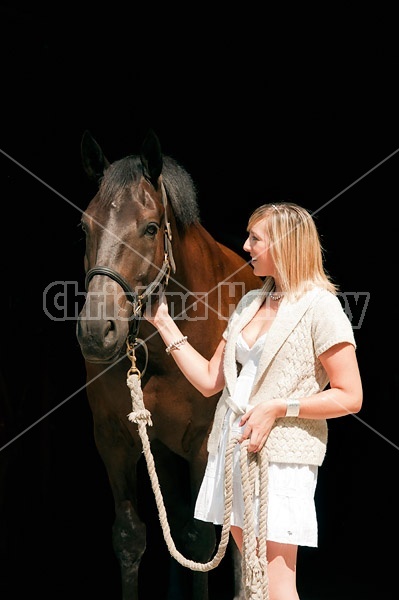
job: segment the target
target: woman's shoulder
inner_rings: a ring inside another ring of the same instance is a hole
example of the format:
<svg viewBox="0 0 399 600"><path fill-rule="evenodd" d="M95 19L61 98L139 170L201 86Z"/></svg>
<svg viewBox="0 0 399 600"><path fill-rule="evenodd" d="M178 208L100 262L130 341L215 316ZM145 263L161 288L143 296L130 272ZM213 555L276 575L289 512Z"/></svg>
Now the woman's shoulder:
<svg viewBox="0 0 399 600"><path fill-rule="evenodd" d="M321 288L318 288L313 291L314 295L314 300L313 305L316 310L320 310L324 312L327 308L335 309L339 309L343 310L342 305L337 295L329 290Z"/></svg>
<svg viewBox="0 0 399 600"><path fill-rule="evenodd" d="M340 300L338 294L335 294L328 290L322 290L316 297L312 307L312 328L315 339L315 345L318 355L333 345L345 341L351 343L356 347L352 325L349 317L346 313Z"/></svg>

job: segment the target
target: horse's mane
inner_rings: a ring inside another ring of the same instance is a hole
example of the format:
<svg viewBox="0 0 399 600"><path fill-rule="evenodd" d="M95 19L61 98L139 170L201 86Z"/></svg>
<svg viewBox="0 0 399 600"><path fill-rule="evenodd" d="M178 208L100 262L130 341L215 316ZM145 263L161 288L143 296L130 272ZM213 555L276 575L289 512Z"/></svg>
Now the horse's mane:
<svg viewBox="0 0 399 600"><path fill-rule="evenodd" d="M168 199L171 204L177 223L184 228L200 220L197 198L197 191L193 180L187 171L174 159L168 156L163 156L163 164L162 175ZM100 185L100 193L101 201L106 205L121 196L124 189L139 180L143 173L140 157L133 155L113 162L105 172Z"/></svg>

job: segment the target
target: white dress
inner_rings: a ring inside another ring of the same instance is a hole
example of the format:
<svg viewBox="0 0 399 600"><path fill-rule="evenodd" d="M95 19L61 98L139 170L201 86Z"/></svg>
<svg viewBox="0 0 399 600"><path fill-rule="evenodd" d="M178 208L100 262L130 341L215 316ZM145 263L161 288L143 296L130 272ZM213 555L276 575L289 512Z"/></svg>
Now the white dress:
<svg viewBox="0 0 399 600"><path fill-rule="evenodd" d="M318 466L289 463L278 463L270 462L269 473L267 539L271 541L313 547L317 547L317 518L314 499L318 470ZM221 443L217 455L209 455L206 469L196 503L193 517L222 526L224 519L224 470L226 446L229 438L230 421L233 420L231 435L235 436L241 433L243 428L239 427L240 415L235 418L232 417L233 411L229 408L224 421ZM237 380L233 400L244 412L248 410L248 402L261 352L266 341L267 332L257 340L250 349L240 333L237 344L236 359L242 366ZM240 458L240 449L238 443L234 450L233 466L233 503L231 517L231 524L242 528L244 521L244 505L241 481ZM256 532L258 532L258 523L259 497L255 497L254 503Z"/></svg>

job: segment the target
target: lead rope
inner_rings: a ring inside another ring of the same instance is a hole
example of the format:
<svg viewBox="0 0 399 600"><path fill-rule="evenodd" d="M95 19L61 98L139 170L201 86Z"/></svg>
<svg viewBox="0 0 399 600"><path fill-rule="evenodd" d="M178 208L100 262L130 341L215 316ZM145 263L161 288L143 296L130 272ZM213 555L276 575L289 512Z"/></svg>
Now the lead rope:
<svg viewBox="0 0 399 600"><path fill-rule="evenodd" d="M242 577L246 600L269 600L266 552L266 538L268 471L268 463L265 448L256 454L247 452L248 441L241 444L240 453L240 460L242 475L245 510L243 536L242 569ZM217 551L213 558L206 563L199 563L185 558L177 549L172 538L154 461L146 428L152 425L151 413L145 408L140 381L140 373L132 360L132 368L128 370L127 384L130 390L132 401L132 412L127 415L128 420L137 424L149 475L154 494L164 538L168 549L172 557L185 567L195 571L207 572L218 566L225 554L229 539L230 527L230 518L233 500L233 452L239 437L233 437L226 448L225 463L225 503L224 518L221 535ZM258 542L256 540L254 521L253 501L258 482L260 486L260 520Z"/></svg>
<svg viewBox="0 0 399 600"><path fill-rule="evenodd" d="M267 557L266 546L267 530L268 480L268 462L265 447L258 453L248 453L247 448L249 441L247 440L245 444L241 444L240 457L240 462L244 503L244 516L242 562L243 582L246 598L253 600L269 600L267 569ZM259 492L259 524L258 541L256 537L254 510L255 493Z"/></svg>

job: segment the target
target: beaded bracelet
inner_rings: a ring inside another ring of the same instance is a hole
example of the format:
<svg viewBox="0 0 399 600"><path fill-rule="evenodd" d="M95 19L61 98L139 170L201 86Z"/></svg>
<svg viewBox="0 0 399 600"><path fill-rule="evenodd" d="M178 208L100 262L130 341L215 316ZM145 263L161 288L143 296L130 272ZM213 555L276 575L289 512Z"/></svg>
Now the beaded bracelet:
<svg viewBox="0 0 399 600"><path fill-rule="evenodd" d="M286 410L286 417L298 417L299 415L300 407L300 403L298 399L294 399L290 398L286 400L287 409Z"/></svg>
<svg viewBox="0 0 399 600"><path fill-rule="evenodd" d="M170 344L165 348L165 352L168 354L174 350L176 349L180 349L180 346L184 345L187 341L187 336L185 336L175 341Z"/></svg>

